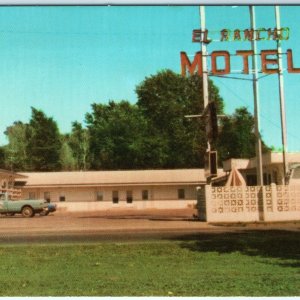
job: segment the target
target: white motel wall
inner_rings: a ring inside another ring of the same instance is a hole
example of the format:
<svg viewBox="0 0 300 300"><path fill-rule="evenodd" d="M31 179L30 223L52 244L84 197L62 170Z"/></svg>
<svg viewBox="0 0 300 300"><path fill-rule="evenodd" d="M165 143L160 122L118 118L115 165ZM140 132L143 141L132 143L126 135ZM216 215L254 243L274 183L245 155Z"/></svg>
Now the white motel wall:
<svg viewBox="0 0 300 300"><path fill-rule="evenodd" d="M58 206L60 210L77 211L102 210L113 208L135 208L139 209L154 208L164 209L171 208L178 209L191 207L196 204L196 186L180 186L180 189L184 189L184 197L180 199L178 196L178 191L177 187L171 186L150 186L143 186L137 187L131 186L123 187L125 186L103 187L71 187L49 188L23 188L23 198L46 198L45 195L50 196L49 198L51 202L59 202ZM148 192L148 198L144 199L142 197L143 190ZM113 197L114 191L118 195L114 202ZM132 200L128 199L127 198L128 193L132 195ZM102 195L101 199L97 199L97 195Z"/></svg>
<svg viewBox="0 0 300 300"><path fill-rule="evenodd" d="M205 182L204 169L178 169L176 170L148 170L126 171L112 171L46 172L20 173L27 178L25 179L26 183L22 188L22 198L41 198L48 199L52 202L57 204L59 210L74 212L79 211L95 211L121 208L124 209L179 209L194 208L197 202L197 187L204 186ZM17 184L21 184L20 180Z"/></svg>

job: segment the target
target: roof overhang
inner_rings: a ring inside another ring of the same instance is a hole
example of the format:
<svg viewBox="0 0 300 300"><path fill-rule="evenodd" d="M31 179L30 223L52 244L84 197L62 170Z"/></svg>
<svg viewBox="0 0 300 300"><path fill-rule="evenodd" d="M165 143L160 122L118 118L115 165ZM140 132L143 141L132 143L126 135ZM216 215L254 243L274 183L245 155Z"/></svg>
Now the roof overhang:
<svg viewBox="0 0 300 300"><path fill-rule="evenodd" d="M223 170L226 171L230 171L234 168L239 169L255 169L256 167L256 157L252 157L254 158L246 159L236 159L232 158L227 160L223 162ZM283 163L283 154L279 152L266 152L268 153L263 153L262 158L262 163L263 167L273 165L278 165ZM299 152L295 153L286 153L287 160L289 164L295 164L300 163L300 154Z"/></svg>
<svg viewBox="0 0 300 300"><path fill-rule="evenodd" d="M86 184L50 184L44 185L46 184L36 185L26 185L23 187L24 189L39 188L74 188L74 187L78 188L103 187L101 188L110 187L116 187L129 186L133 187L148 186L193 186L204 185L207 183L204 181L200 181L202 182L197 181L199 182L173 182L157 183L153 182L135 183L108 183Z"/></svg>
<svg viewBox="0 0 300 300"><path fill-rule="evenodd" d="M10 171L2 169L0 169L0 176L10 176L14 178L27 178L27 176L22 174L17 173Z"/></svg>

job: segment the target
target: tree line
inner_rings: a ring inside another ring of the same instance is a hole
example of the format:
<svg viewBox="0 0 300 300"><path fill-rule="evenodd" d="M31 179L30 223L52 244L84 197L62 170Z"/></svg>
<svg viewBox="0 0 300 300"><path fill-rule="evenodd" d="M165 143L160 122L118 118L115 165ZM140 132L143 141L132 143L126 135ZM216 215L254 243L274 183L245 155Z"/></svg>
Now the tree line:
<svg viewBox="0 0 300 300"><path fill-rule="evenodd" d="M32 107L31 117L28 123L17 121L6 129L5 134L8 139L8 144L0 148L0 167L16 171L92 170L138 169L197 168L204 166L204 155L206 148L205 121L201 118L185 119L186 115L201 114L203 110L202 83L202 78L197 75L183 77L169 70L165 70L144 79L136 88L137 98L137 103L133 104L126 100L116 101L111 100L107 104L93 103L91 112L85 115L84 124L73 122L71 132L67 134L60 134L56 121L49 117L42 111ZM219 126L219 134L214 146L218 149L219 162L228 158L254 157L255 153L254 119L245 107L237 109L233 114L221 119ZM209 90L210 100L215 102L218 114L224 114L224 102L219 93L219 89L209 80Z"/></svg>

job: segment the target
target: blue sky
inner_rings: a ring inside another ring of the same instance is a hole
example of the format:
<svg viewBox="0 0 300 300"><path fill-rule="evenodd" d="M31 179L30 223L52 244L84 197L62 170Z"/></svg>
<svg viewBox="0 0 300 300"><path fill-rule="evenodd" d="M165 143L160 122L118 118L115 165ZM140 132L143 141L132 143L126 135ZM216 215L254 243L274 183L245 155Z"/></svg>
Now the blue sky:
<svg viewBox="0 0 300 300"><path fill-rule="evenodd" d="M62 133L70 131L72 121L83 121L85 113L90 111L90 105L94 102L105 103L109 100L128 100L132 103L136 102L135 87L147 76L154 74L163 69L170 69L180 74L180 51L184 51L192 56L200 49L200 45L192 42L192 30L200 27L199 7L195 6L107 6L65 7L61 6L43 7L0 7L0 83L2 110L0 125L0 143L5 145L6 139L3 133L7 127L17 120L29 122L32 106L41 109L56 120ZM267 144L281 147L281 137L277 75L270 75L259 80L260 90L260 118L262 135ZM298 133L300 125L300 105L299 96L300 74L289 74L285 71L284 78L289 151L300 151L300 134ZM212 31L218 31L224 28L235 29L251 28L248 6L235 7L227 6L208 6L206 10L207 28ZM236 107L245 106L253 113L253 102L252 85L250 81L212 77L219 89L225 103L225 111L231 114ZM300 68L300 26L299 22L300 6L281 6L281 26L290 28L290 39L282 43L283 50L292 48L295 66ZM275 27L274 7L258 6L256 9L257 27ZM211 42L207 51L226 50L234 54L236 50L250 49L250 42ZM258 42L258 50L276 49L275 41ZM241 63L232 57L233 69L242 69Z"/></svg>

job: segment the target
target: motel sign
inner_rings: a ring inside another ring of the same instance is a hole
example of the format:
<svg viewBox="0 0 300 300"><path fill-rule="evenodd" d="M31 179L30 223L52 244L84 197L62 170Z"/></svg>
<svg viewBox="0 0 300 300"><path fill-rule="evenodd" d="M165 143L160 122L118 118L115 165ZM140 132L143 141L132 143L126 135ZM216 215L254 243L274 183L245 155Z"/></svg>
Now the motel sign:
<svg viewBox="0 0 300 300"><path fill-rule="evenodd" d="M255 133L256 139L257 177L259 185L263 185L262 179L263 177L262 173L261 142L259 130L258 109L258 93L256 55L260 56L261 64L261 72L267 74L278 74L279 82L280 103L283 147L284 175L286 173L287 167L285 155L286 143L284 102L283 85L282 77L283 73L282 62L282 55L280 43L289 39L290 32L289 28L280 26L279 8L275 6L276 24L276 28L255 28L255 16L254 7L250 5L251 28L243 30L237 29L232 30L228 29L223 29L218 32L209 32L205 27L205 15L204 6L200 6L201 28L193 30L192 35L192 42L201 44L201 51L195 53L193 60L191 61L186 53L182 51L180 54L181 64L181 75L186 77L187 71L191 74L197 74L203 77L203 87L204 117L206 112L210 112L208 116L213 116L217 119L216 112L212 113L209 109L214 101L209 101L208 90L208 75L224 76L231 73L231 56L235 56L240 59L240 74L252 74L253 78L254 104ZM217 166L217 152L211 147L211 143L215 140L216 136L213 129L211 118L206 118L207 151L205 157L206 164L205 168L206 172L207 182L213 177L217 175L213 167ZM218 41L222 43L231 42L251 42L251 50L237 50L232 54L225 50L217 51L212 51L209 55L206 51L206 46L214 41ZM300 67L295 67L293 61L293 54L291 49L286 50L287 73L300 73ZM263 50L259 53L256 52L256 42L261 41L277 41L277 49L273 49ZM207 67L207 55L211 58L210 71ZM249 59L252 63L251 69L249 69ZM222 61L222 66L219 65Z"/></svg>
<svg viewBox="0 0 300 300"><path fill-rule="evenodd" d="M223 42L232 41L254 41L252 40L260 41L264 41L275 40L273 41L288 40L289 38L289 28L287 27L278 29L274 28L275 29L267 28L269 29L262 28L254 30L255 29L246 29L242 31L239 29L232 30L228 29L222 29L219 33L219 41ZM208 44L213 40L208 37L209 33L207 29L203 31L200 29L194 29L192 36L192 42L197 42L195 43L203 42Z"/></svg>
<svg viewBox="0 0 300 300"><path fill-rule="evenodd" d="M225 75L231 73L230 57L230 53L227 51L214 51L210 54L211 58L211 75ZM263 50L260 52L261 62L261 72L263 73L270 74L279 73L278 60L278 50ZM202 75L203 71L202 64L202 52L200 51L195 54L193 62L190 62L189 58L185 52L180 52L181 62L181 74L186 77L186 68L190 74L194 74L197 68L198 75ZM241 63L243 67L242 74L249 74L249 56L253 56L255 53L251 50L236 50L236 55L241 57ZM295 68L293 62L293 57L292 50L288 48L287 53L287 71L290 73L300 73L300 68ZM217 62L218 58L222 58L224 60L224 64L225 68L218 68Z"/></svg>
<svg viewBox="0 0 300 300"><path fill-rule="evenodd" d="M286 40L289 38L289 31L287 27L276 30L266 29L261 29L257 30L249 29L244 30L242 35L240 30L231 31L227 29L223 29L220 33L219 41L223 42L232 41L245 41ZM211 61L211 66L210 73L213 75L225 75L231 73L231 67L230 58L231 54L227 51L214 51L210 53ZM278 58L279 54L277 49L270 49L268 50L263 50L259 53L261 60L261 72L267 74L279 73L279 60ZM196 71L200 77L203 73L202 58L202 52L200 51L196 53L192 62L190 60L185 52L180 52L181 64L181 72L183 76L186 76L186 69L190 74L194 74ZM242 74L249 74L249 57L254 55L254 50L237 50L234 55L241 57ZM211 40L208 36L208 30L202 31L197 29L193 31L192 40L194 42L202 42L207 44L211 42ZM293 54L291 49L288 49L286 54L287 60L287 73L300 73L300 68L294 67L293 60ZM218 61L223 60L223 68L218 67Z"/></svg>

